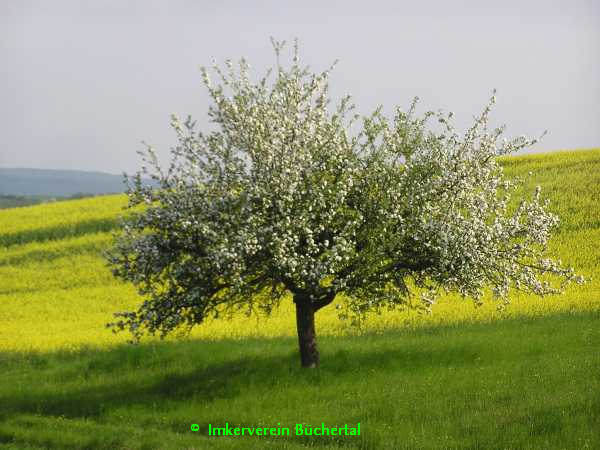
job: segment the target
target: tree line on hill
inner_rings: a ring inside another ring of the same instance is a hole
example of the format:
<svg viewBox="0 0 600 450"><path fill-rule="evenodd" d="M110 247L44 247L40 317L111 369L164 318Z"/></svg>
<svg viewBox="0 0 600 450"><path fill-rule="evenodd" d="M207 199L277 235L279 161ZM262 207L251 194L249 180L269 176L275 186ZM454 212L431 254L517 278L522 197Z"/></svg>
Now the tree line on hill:
<svg viewBox="0 0 600 450"><path fill-rule="evenodd" d="M30 196L22 195L23 196L15 195L0 195L0 209L3 209L19 207L28 206L44 203L76 199L95 196L95 194L87 193L76 193L66 197L58 197L38 195L28 195Z"/></svg>

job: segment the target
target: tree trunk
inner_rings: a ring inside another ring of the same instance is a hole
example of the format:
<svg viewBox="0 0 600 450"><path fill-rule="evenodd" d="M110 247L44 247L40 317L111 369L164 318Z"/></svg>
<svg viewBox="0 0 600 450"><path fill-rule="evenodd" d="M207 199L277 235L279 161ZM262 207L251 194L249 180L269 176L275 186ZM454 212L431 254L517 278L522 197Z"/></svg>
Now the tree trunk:
<svg viewBox="0 0 600 450"><path fill-rule="evenodd" d="M309 299L295 296L294 300L296 307L296 311L297 329L301 362L301 366L307 368L316 368L319 364L319 355L317 347L316 338L314 316L315 318L315 311Z"/></svg>

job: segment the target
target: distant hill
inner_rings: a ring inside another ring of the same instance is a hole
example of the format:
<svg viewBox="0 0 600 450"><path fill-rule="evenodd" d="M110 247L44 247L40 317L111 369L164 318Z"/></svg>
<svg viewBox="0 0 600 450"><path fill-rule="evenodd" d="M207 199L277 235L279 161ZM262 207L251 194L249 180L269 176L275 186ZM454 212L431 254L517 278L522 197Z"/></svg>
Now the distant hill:
<svg viewBox="0 0 600 450"><path fill-rule="evenodd" d="M0 168L0 196L35 196L68 197L80 194L89 194L93 195L125 192L125 187L123 180L123 176L99 172L92 172L72 170L55 170L20 168Z"/></svg>

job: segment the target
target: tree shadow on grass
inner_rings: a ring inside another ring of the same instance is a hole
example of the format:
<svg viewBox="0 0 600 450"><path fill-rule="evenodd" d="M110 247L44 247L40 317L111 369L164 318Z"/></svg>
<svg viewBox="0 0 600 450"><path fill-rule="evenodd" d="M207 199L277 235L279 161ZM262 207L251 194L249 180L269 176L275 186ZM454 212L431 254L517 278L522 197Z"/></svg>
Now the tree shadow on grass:
<svg viewBox="0 0 600 450"><path fill-rule="evenodd" d="M47 389L36 392L35 387L30 391L3 398L1 414L26 413L60 416L72 418L101 416L109 410L132 404L147 405L155 405L167 400L181 400L192 397L201 397L206 403L218 398L228 398L235 397L239 391L230 381L235 379L240 370L241 361L224 364L208 369L195 370L184 373L166 371L160 375L153 375L149 370L146 374L142 369L135 372L140 374L139 380L133 380L129 377L124 377L120 381L117 368L112 379L106 379L100 384L92 378L87 382L82 382L77 385L66 386L66 390L57 382L57 390L53 392Z"/></svg>
<svg viewBox="0 0 600 450"><path fill-rule="evenodd" d="M17 355L5 352L0 353L0 362L7 362L6 366L25 374L26 379L43 381L37 386L34 382L25 389L0 385L3 396L0 417L15 414L35 414L76 418L102 416L112 410L133 405L150 407L167 402L182 402L193 398L195 404L206 405L218 399L233 399L250 390L266 393L272 388L283 389L300 384L308 387L334 385L342 375L361 377L370 370L387 371L400 375L429 368L472 365L478 356L475 347L452 346L437 350L426 350L400 342L373 348L365 347L371 351L351 352L344 349L344 341L330 340L320 369L308 370L299 368L293 340L284 338L269 340L165 343L124 346L109 350L88 350L70 353ZM210 357L216 354L221 355L215 360Z"/></svg>

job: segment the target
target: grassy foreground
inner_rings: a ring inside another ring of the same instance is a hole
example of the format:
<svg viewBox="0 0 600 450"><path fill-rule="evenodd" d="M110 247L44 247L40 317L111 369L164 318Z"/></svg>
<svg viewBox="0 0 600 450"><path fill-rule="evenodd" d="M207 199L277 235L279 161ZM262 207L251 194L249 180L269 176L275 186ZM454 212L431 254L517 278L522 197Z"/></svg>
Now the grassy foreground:
<svg viewBox="0 0 600 450"><path fill-rule="evenodd" d="M324 337L322 367L314 371L299 370L293 338L281 338L238 341L148 343L137 347L122 346L107 350L92 349L39 354L4 352L0 356L4 374L1 383L0 443L6 448L139 449L185 448L250 449L353 448L370 449L461 448L486 449L551 448L600 449L600 314L594 313L560 315L537 319L525 318L464 326L442 326L358 337ZM208 437L208 425L223 426L227 422L233 426L287 426L293 431L289 437ZM327 437L293 436L295 423L317 426L323 422L329 426L361 423L361 436ZM190 430L192 422L200 426L198 433Z"/></svg>

